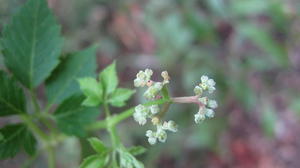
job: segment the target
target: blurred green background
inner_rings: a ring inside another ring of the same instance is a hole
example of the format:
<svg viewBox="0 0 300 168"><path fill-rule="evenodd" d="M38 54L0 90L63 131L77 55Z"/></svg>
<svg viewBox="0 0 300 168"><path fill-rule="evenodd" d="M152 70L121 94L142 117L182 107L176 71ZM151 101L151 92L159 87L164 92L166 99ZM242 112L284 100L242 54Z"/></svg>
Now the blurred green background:
<svg viewBox="0 0 300 168"><path fill-rule="evenodd" d="M47 0L62 26L63 34L66 38L64 52L81 49L92 44L100 44L97 56L99 71L113 60L117 60L119 76L123 86L133 88L133 80L138 70L148 68L154 69L157 79L162 70L167 70L171 77L170 85L173 96L184 96L193 94L193 87L200 82L200 77L205 74L217 81L217 90L215 97L219 104L215 117L197 126L194 122L194 114L198 110L196 106L190 105L173 105L165 118L175 120L179 125L179 131L175 134L170 134L166 143L150 146L144 134L150 125L140 127L131 119L127 120L119 127L122 138L126 145L141 145L148 148L147 153L139 157L145 164L145 168L197 168L201 167L216 168L220 167L249 168L293 168L300 167L300 124L300 22L300 0L87 0L83 1L75 0ZM76 167L82 156L89 154L89 150L84 139L79 141L74 138L70 138L57 150L60 167ZM0 0L0 30L16 11L25 0ZM14 159L0 161L0 167L10 168L18 167L21 160L26 160L26 156L19 156ZM133 106L140 102L142 98L139 92L127 107ZM43 167L43 157L34 164L37 167ZM106 132L94 133L105 140ZM3 64L0 56L0 67ZM120 111L115 108L115 114ZM0 122L7 122L3 118Z"/></svg>

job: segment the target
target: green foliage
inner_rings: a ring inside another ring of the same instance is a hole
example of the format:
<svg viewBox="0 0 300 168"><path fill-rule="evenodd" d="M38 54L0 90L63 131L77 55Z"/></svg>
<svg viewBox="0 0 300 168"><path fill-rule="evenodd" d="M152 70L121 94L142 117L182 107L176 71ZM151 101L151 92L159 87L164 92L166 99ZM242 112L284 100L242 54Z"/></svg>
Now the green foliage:
<svg viewBox="0 0 300 168"><path fill-rule="evenodd" d="M36 149L36 141L31 132L27 129L25 125L21 124L15 124L13 125L8 125L0 129L0 133L2 134L3 138L0 142L0 159L4 159L13 157L23 148L28 154L33 155Z"/></svg>
<svg viewBox="0 0 300 168"><path fill-rule="evenodd" d="M100 154L105 153L106 153L108 149L107 148L102 141L96 138L90 138L88 139L90 143L90 144L96 152Z"/></svg>
<svg viewBox="0 0 300 168"><path fill-rule="evenodd" d="M0 71L0 116L6 116L16 114L20 114L25 113L25 99L24 94L22 90L16 83L13 79L9 78L7 74L4 73L6 72Z"/></svg>
<svg viewBox="0 0 300 168"><path fill-rule="evenodd" d="M61 61L60 65L56 69L46 83L47 96L50 103L54 102L57 103L74 94L79 91L79 88L76 79L80 77L91 76L95 76L96 66L96 61L95 56L97 47L93 46L81 51L69 55Z"/></svg>
<svg viewBox="0 0 300 168"><path fill-rule="evenodd" d="M63 44L63 40L60 36L60 26L57 25L53 15L49 9L45 0L29 0L12 19L10 23L4 27L3 36L1 40L4 50L3 52L6 66L7 66L18 80L28 88L31 89L41 84L50 74L52 70L56 67L59 62L59 56Z"/></svg>
<svg viewBox="0 0 300 168"><path fill-rule="evenodd" d="M98 154L92 155L84 159L84 160L80 166L80 168L96 168L105 166L107 164L107 160L109 157L108 153L108 149L104 144L102 141L97 138L93 137L88 139L89 142L92 147Z"/></svg>
<svg viewBox="0 0 300 168"><path fill-rule="evenodd" d="M108 95L114 92L114 91L117 87L118 83L118 79L116 71L116 64L114 61L112 64L107 67L99 74L99 78L102 84L105 91L105 94Z"/></svg>
<svg viewBox="0 0 300 168"><path fill-rule="evenodd" d="M99 111L95 108L90 108L81 106L82 103L84 99L84 96L80 95L74 95L62 102L62 103L57 109L54 113L55 120L57 121L58 128L63 132L69 135L84 136L86 136L85 126L91 123L97 119L95 118L99 115Z"/></svg>
<svg viewBox="0 0 300 168"><path fill-rule="evenodd" d="M276 65L284 66L288 65L288 58L287 53L284 48L273 39L272 38L269 33L263 30L252 24L241 24L238 28L239 33L243 36L252 41L255 45L259 47L268 54L270 55L269 57L272 62Z"/></svg>
<svg viewBox="0 0 300 168"><path fill-rule="evenodd" d="M105 166L105 157L101 157L100 155L92 155L84 159L83 163L80 166L80 168L100 168L104 166Z"/></svg>
<svg viewBox="0 0 300 168"><path fill-rule="evenodd" d="M105 68L99 75L99 82L95 79L90 77L82 78L78 79L79 84L82 91L86 97L86 98L83 103L83 105L88 106L97 106L104 102L109 103L113 106L117 107L121 107L125 105L127 103L125 103L135 92L136 91L124 88L117 88L118 84L118 77L116 71L116 64L114 61L113 63Z"/></svg>
<svg viewBox="0 0 300 168"><path fill-rule="evenodd" d="M146 152L146 148L145 148L141 146L135 146L130 148L129 147L128 152L134 156L140 155Z"/></svg>
<svg viewBox="0 0 300 168"><path fill-rule="evenodd" d="M135 158L132 154L125 150L121 149L118 150L120 157L120 168L144 168L144 165Z"/></svg>
<svg viewBox="0 0 300 168"><path fill-rule="evenodd" d="M271 105L270 103L266 101L261 101L263 102L262 106L261 117L261 125L265 134L266 135L270 137L274 137L275 131L275 127L278 120L278 117L275 110Z"/></svg>
<svg viewBox="0 0 300 168"><path fill-rule="evenodd" d="M133 90L122 88L117 88L111 95L108 101L111 105L117 107L121 107L125 105L126 104L125 102L136 92Z"/></svg>
<svg viewBox="0 0 300 168"><path fill-rule="evenodd" d="M86 98L83 103L83 105L88 106L97 106L103 102L103 88L100 82L99 84L96 79L89 77L84 78L78 79L78 80L80 87L80 88L85 96L86 96Z"/></svg>

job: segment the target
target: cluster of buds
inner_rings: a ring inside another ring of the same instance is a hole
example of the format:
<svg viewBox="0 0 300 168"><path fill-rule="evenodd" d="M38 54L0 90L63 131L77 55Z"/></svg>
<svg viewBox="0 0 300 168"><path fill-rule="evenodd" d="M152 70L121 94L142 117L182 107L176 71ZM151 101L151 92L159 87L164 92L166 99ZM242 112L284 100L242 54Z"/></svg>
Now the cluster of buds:
<svg viewBox="0 0 300 168"><path fill-rule="evenodd" d="M168 84L170 78L167 71L163 71L161 74L162 78L163 76L163 81L161 82L155 82L151 80L151 76L153 75L153 71L151 69L147 69L144 71L138 71L140 72L136 75L136 79L134 81L134 86L137 87L142 87L147 86L148 88L144 94L144 97L148 99L149 100L155 100L159 94L165 84Z"/></svg>
<svg viewBox="0 0 300 168"><path fill-rule="evenodd" d="M160 123L156 125L157 127L157 128L156 132L155 132L151 130L147 130L146 135L148 138L148 142L152 145L156 144L157 140L161 142L165 142L167 138L167 134L166 131L177 132L177 124L173 121L171 120L167 122L166 121L162 124Z"/></svg>
<svg viewBox="0 0 300 168"><path fill-rule="evenodd" d="M195 121L196 123L200 123L201 121L205 120L206 116L208 118L212 118L214 117L214 113L213 109L217 108L218 105L216 101L214 100L209 99L208 97L202 95L208 95L204 92L208 91L206 92L209 94L213 93L216 89L215 88L215 81L212 79L210 79L206 76L202 76L201 79L201 83L194 88L194 92L199 105L199 109L198 113L195 114Z"/></svg>
<svg viewBox="0 0 300 168"><path fill-rule="evenodd" d="M174 121L163 122L157 115L160 111L159 106L157 105L152 105L147 107L141 104L135 107L135 111L133 115L135 121L139 123L141 125L143 125L147 123L147 119L151 120L153 125L157 127L156 131L149 130L145 133L148 138L148 142L152 145L156 144L157 140L161 142L165 142L167 138L167 134L166 131L176 132L177 130L177 126ZM149 69L144 70L146 71L141 71L136 75L136 79L134 81L134 86L137 87L143 87L147 86L148 87L144 94L144 97L148 100L154 100L159 99L161 98L160 93L164 86L165 85L169 83L170 78L167 71L163 71L161 74L163 81L161 82L156 82L150 79L153 74L153 71Z"/></svg>
<svg viewBox="0 0 300 168"><path fill-rule="evenodd" d="M148 138L148 142L152 145L156 144L158 140L160 142L165 142L167 138L167 134L166 131L177 132L177 124L173 121L162 121L161 118L168 108L161 111L158 105L145 106L141 104L135 107L135 111L133 115L135 121L142 125L147 124L147 119L151 120L153 125L158 129L155 131L149 130L145 133ZM214 117L214 109L218 106L216 101L208 98L207 96L212 93L216 90L215 85L216 84L214 80L210 79L206 76L201 76L201 82L194 89L195 96L185 97L180 97L170 98L171 103L196 103L199 107L199 111L195 115L195 122L199 123L207 118L211 118ZM134 82L134 87L148 87L144 94L144 97L149 100L156 100L161 98L161 92L165 85L169 83L170 78L167 71L163 71L160 75L164 78L162 82L156 82L151 80L151 76L153 75L153 71L149 69L144 70L146 71L139 71Z"/></svg>

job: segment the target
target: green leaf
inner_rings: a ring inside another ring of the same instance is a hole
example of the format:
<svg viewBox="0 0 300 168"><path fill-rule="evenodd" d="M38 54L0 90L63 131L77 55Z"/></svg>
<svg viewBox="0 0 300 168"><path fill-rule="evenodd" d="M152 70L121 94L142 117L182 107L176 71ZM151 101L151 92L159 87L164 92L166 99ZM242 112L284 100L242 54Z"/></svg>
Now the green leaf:
<svg viewBox="0 0 300 168"><path fill-rule="evenodd" d="M102 168L105 164L105 159L106 157L101 156L97 155L94 155L90 156L84 159L83 163L80 166L80 168Z"/></svg>
<svg viewBox="0 0 300 168"><path fill-rule="evenodd" d="M83 105L88 106L97 106L102 103L103 93L103 88L101 84L96 81L96 79L89 77L85 78L82 78L78 80L80 87L84 94L87 98L86 99L83 103Z"/></svg>
<svg viewBox="0 0 300 168"><path fill-rule="evenodd" d="M142 154L146 152L146 148L145 148L141 146L135 146L130 148L129 147L128 152L135 156Z"/></svg>
<svg viewBox="0 0 300 168"><path fill-rule="evenodd" d="M250 24L242 24L238 26L238 32L243 36L247 38L255 44L255 45L259 47L269 55L270 60L277 64L278 65L284 66L288 65L289 62L287 52L284 47L280 44L276 42L268 32L254 25Z"/></svg>
<svg viewBox="0 0 300 168"><path fill-rule="evenodd" d="M60 27L57 23L52 13L49 9L45 0L28 0L25 4L13 18L11 22L4 27L3 34L1 42L4 49L3 54L4 54L5 64L22 84L31 89L42 83L50 74L59 62L58 60L63 44L63 40L60 36Z"/></svg>
<svg viewBox="0 0 300 168"><path fill-rule="evenodd" d="M101 153L105 153L107 150L107 149L103 142L97 138L92 137L94 138L89 138L88 140L91 145L95 151L101 154Z"/></svg>
<svg viewBox="0 0 300 168"><path fill-rule="evenodd" d="M105 92L106 95L110 95L108 94L115 92L113 91L117 88L118 82L118 77L116 71L116 65L115 61L110 65L108 66L100 73L99 78L104 88Z"/></svg>
<svg viewBox="0 0 300 168"><path fill-rule="evenodd" d="M16 124L12 125L8 125L0 129L0 133L3 135L3 139L0 143L0 159L4 159L14 157L23 147L27 153L31 155L35 153L36 147L35 149L36 144L36 140L26 127L25 125L21 124Z"/></svg>
<svg viewBox="0 0 300 168"><path fill-rule="evenodd" d="M26 131L24 134L24 148L26 152L30 155L33 155L34 154L36 150L36 146L37 142L35 138L31 132L30 131Z"/></svg>
<svg viewBox="0 0 300 168"><path fill-rule="evenodd" d="M6 116L16 114L25 113L25 97L22 89L16 84L15 80L9 78L7 74L5 72L1 71L0 72L0 116Z"/></svg>
<svg viewBox="0 0 300 168"><path fill-rule="evenodd" d="M274 137L275 132L275 128L278 118L275 110L270 102L266 101L262 101L262 107L261 122L263 130L266 135L270 137Z"/></svg>
<svg viewBox="0 0 300 168"><path fill-rule="evenodd" d="M85 126L95 121L97 117L99 114L99 110L96 108L92 108L81 106L82 103L84 99L84 96L80 95L74 95L69 98L62 102L62 103L57 109L54 113L55 118L57 122L58 128L63 132L69 135L82 136L80 137L86 136Z"/></svg>
<svg viewBox="0 0 300 168"><path fill-rule="evenodd" d="M95 76L96 66L96 51L97 47L94 46L78 52L73 54L68 55L65 59L63 59L59 66L55 70L51 76L46 82L46 89L48 98L50 103L57 103L62 101L66 98L74 94L80 90L78 85L76 81L77 78L88 76Z"/></svg>
<svg viewBox="0 0 300 168"><path fill-rule="evenodd" d="M0 131L0 141L4 140L4 137L2 133Z"/></svg>
<svg viewBox="0 0 300 168"><path fill-rule="evenodd" d="M144 168L144 165L136 159L133 155L128 152L121 149L119 150L120 158L120 166L125 168L129 167L134 168Z"/></svg>
<svg viewBox="0 0 300 168"><path fill-rule="evenodd" d="M125 101L127 101L135 92L135 90L133 90L122 88L117 88L111 95L108 101L112 106L121 107L125 105Z"/></svg>

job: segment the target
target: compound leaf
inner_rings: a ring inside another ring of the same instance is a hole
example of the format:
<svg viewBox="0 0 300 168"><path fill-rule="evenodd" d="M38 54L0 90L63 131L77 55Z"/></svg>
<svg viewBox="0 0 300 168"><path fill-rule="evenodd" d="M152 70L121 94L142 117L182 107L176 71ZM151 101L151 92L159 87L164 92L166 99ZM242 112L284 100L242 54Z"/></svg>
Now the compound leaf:
<svg viewBox="0 0 300 168"><path fill-rule="evenodd" d="M94 46L78 52L73 54L71 54L64 58L60 64L55 70L51 76L46 82L46 89L48 98L50 103L57 103L62 101L66 98L74 94L79 91L79 87L76 81L76 79L80 77L91 76L95 76L96 64L96 46Z"/></svg>
<svg viewBox="0 0 300 168"><path fill-rule="evenodd" d="M24 113L25 111L25 99L23 91L16 83L13 79L9 78L7 74L5 72L1 71L0 72L0 116L6 116L16 114Z"/></svg>
<svg viewBox="0 0 300 168"><path fill-rule="evenodd" d="M60 27L57 23L45 0L28 0L25 4L12 19L10 23L4 27L2 39L1 38L5 63L7 67L22 84L31 89L42 83L50 74L59 62L59 57L63 44L63 40L60 36Z"/></svg>

